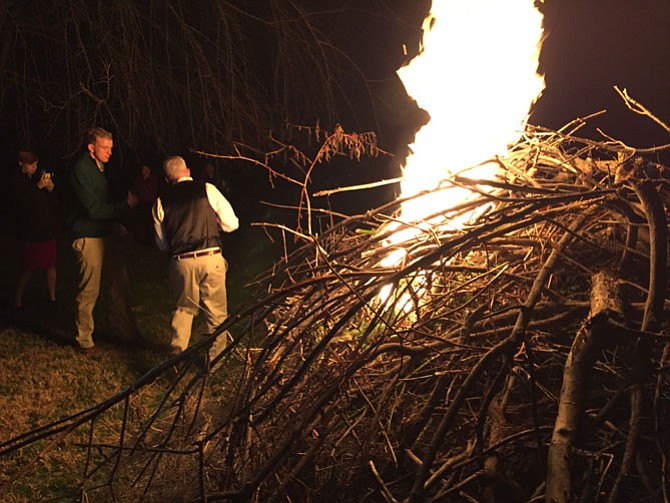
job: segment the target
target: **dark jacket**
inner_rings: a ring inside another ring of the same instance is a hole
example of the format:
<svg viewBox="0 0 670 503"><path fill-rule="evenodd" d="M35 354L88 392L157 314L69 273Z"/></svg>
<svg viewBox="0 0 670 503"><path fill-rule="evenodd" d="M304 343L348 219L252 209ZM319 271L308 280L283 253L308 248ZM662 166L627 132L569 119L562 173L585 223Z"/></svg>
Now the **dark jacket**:
<svg viewBox="0 0 670 503"><path fill-rule="evenodd" d="M17 238L23 242L32 242L47 241L56 239L59 226L57 206L57 200L54 192L50 192L45 188L40 190L36 184L35 175L31 177L19 171L16 175L13 183L14 213L17 234Z"/></svg>
<svg viewBox="0 0 670 503"><path fill-rule="evenodd" d="M129 207L126 201L114 203L110 201L107 180L104 173L99 170L97 164L89 154L85 153L74 166L68 178L70 188L68 210L66 218L66 223L71 238L92 237L106 237L111 231L113 221L120 218Z"/></svg>

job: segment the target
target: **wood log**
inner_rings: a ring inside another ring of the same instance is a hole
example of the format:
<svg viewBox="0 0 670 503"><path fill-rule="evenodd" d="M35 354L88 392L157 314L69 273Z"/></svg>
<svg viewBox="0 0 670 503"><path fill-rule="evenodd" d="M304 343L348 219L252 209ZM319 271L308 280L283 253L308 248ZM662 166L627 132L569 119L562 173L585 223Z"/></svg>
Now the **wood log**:
<svg viewBox="0 0 670 503"><path fill-rule="evenodd" d="M564 368L563 381L557 415L548 454L546 489L545 499L549 503L568 503L573 500L571 492L571 463L573 448L578 436L580 420L583 413L583 404L595 360L607 337L615 328L608 322L611 318L623 316L623 303L619 294L619 282L611 273L603 271L594 275L592 280L591 301L591 311L589 319L580 329L574 340Z"/></svg>

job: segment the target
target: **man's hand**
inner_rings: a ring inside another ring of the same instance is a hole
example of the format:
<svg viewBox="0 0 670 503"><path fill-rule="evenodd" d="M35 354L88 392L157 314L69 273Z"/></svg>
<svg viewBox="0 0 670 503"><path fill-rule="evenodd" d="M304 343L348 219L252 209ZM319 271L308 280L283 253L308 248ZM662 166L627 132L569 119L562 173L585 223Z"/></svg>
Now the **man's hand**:
<svg viewBox="0 0 670 503"><path fill-rule="evenodd" d="M128 191L127 196L127 202L130 208L133 208L137 206L138 202L138 198L132 191Z"/></svg>
<svg viewBox="0 0 670 503"><path fill-rule="evenodd" d="M36 185L38 189L41 189L46 188L49 192L53 191L54 187L54 184L50 173L46 172L44 172L38 181Z"/></svg>

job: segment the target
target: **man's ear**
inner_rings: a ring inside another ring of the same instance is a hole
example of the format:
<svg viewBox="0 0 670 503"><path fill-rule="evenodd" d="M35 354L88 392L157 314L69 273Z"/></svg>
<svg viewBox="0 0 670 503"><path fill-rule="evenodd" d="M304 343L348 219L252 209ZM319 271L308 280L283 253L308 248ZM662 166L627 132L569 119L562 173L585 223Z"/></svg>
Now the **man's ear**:
<svg viewBox="0 0 670 503"><path fill-rule="evenodd" d="M87 146L88 150L91 155L93 155L94 151L94 145L90 143Z"/></svg>

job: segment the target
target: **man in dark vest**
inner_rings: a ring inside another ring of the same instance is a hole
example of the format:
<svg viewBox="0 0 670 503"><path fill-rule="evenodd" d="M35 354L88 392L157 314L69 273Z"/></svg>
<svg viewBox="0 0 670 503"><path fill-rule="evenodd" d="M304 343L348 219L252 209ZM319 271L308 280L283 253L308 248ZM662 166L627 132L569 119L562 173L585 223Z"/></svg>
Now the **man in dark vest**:
<svg viewBox="0 0 670 503"><path fill-rule="evenodd" d="M167 158L163 165L166 178L171 187L155 201L152 210L156 245L162 250L171 253L172 257L168 267L168 278L176 303L171 322L172 333L171 348L175 355L188 348L193 320L201 305L206 318L208 332L212 333L227 317L227 302L226 281L227 263L222 254L219 231L232 232L238 228L239 222L230 204L215 186L203 181L194 181L184 159L180 155ZM227 334L223 333L214 343L209 353L212 359L225 347Z"/></svg>

